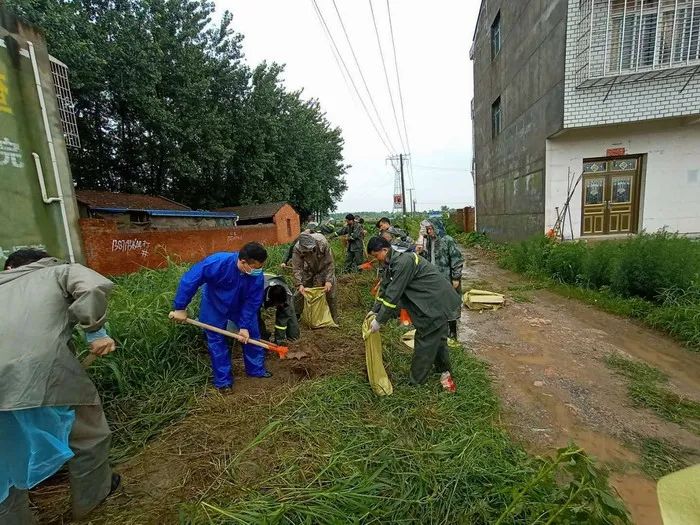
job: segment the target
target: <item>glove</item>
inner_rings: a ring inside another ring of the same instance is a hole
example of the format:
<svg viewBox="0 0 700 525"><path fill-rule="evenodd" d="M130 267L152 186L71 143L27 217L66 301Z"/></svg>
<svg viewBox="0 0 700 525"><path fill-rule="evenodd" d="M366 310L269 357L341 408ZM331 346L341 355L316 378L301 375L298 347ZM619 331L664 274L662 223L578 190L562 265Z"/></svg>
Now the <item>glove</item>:
<svg viewBox="0 0 700 525"><path fill-rule="evenodd" d="M371 333L375 333L380 331L381 326L377 321L375 318L371 323L370 330Z"/></svg>

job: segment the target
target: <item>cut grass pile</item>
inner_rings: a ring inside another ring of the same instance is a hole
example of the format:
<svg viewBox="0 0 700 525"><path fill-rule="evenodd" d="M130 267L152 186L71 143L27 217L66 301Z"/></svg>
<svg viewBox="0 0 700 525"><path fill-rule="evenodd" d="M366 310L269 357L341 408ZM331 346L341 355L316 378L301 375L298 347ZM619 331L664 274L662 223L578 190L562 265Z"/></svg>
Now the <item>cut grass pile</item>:
<svg viewBox="0 0 700 525"><path fill-rule="evenodd" d="M453 366L459 387L455 396L443 393L436 375L424 387L410 387L406 382L412 354L397 342L400 331L395 326L384 333L386 367L395 385L394 395L380 398L372 393L364 374L348 373L300 384L291 398L274 409L257 437L231 459L219 485L195 502L187 503L181 511L183 521L195 523L255 523L278 524L311 523L429 523L628 523L626 510L609 489L605 474L575 445L560 451L555 459L531 458L505 434L495 423L499 406L487 374L486 365L461 349L453 351ZM254 480L247 471L252 463L257 464Z"/></svg>
<svg viewBox="0 0 700 525"><path fill-rule="evenodd" d="M664 476L683 469L692 465L699 459L696 452L690 449L677 446L667 441L653 438L642 438L640 449L641 455L641 467L644 472L652 478L657 480Z"/></svg>
<svg viewBox="0 0 700 525"><path fill-rule="evenodd" d="M661 371L644 363L634 361L615 354L611 354L605 358L606 365L629 380L628 389L628 394L634 405L648 408L664 419L686 427L696 433L700 434L700 403L681 396L665 387L668 379Z"/></svg>

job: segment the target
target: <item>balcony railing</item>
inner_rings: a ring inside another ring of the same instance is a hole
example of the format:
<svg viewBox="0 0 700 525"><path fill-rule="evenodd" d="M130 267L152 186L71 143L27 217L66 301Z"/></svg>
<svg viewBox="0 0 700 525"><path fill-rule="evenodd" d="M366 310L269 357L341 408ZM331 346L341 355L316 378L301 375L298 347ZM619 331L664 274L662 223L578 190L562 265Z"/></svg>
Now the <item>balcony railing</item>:
<svg viewBox="0 0 700 525"><path fill-rule="evenodd" d="M579 0L577 32L576 79L579 87L640 80L649 80L671 76L692 74L700 68L700 0Z"/></svg>

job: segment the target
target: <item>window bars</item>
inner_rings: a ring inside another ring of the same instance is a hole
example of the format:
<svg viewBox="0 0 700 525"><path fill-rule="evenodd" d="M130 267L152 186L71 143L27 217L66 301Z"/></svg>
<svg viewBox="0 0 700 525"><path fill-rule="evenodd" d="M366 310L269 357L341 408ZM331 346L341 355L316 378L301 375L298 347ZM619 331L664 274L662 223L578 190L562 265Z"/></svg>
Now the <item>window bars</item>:
<svg viewBox="0 0 700 525"><path fill-rule="evenodd" d="M54 57L49 54L51 74L53 78L61 124L66 145L70 147L80 148L80 141L75 114L75 106L72 98L68 76L68 69L66 65Z"/></svg>
<svg viewBox="0 0 700 525"><path fill-rule="evenodd" d="M577 66L576 79L579 87L609 83L616 78L626 76L625 81L650 79L692 73L700 64L700 0L579 0L576 62Z"/></svg>

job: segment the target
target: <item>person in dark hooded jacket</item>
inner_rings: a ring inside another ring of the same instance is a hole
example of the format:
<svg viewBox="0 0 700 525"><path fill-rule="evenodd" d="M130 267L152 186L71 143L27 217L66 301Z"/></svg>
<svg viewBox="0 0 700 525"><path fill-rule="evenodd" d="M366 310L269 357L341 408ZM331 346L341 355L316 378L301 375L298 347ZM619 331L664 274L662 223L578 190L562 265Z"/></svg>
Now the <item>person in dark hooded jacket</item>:
<svg viewBox="0 0 700 525"><path fill-rule="evenodd" d="M300 330L293 299L293 294L290 288L282 277L266 273L264 275L264 289L263 304L259 312L259 322L261 335L263 339L269 340L271 336L271 332L267 329L262 315L263 309L271 308L275 308L274 333L274 343L282 345L288 340L295 340L299 338L300 334Z"/></svg>
<svg viewBox="0 0 700 525"><path fill-rule="evenodd" d="M389 242L381 237L374 237L369 241L367 252L385 266L380 287L373 310L377 316L371 325L371 331L376 332L388 321L396 317L401 308L407 310L416 329L414 354L411 365L410 382L415 385L424 383L433 369L441 374L440 378L443 388L450 392L454 392L456 387L451 374L451 367L447 345L448 331L448 323L461 303L460 298L447 281L443 279L436 267L414 252L399 252L392 248Z"/></svg>

